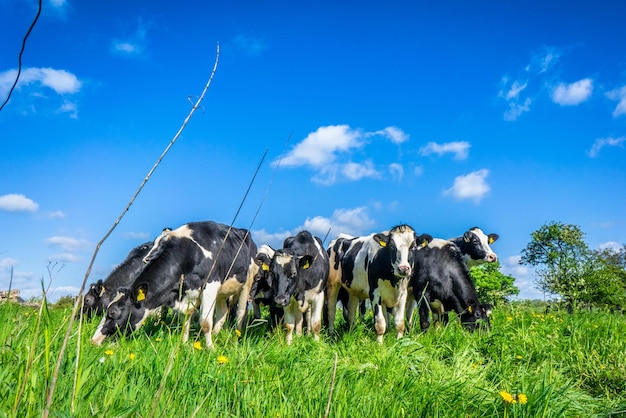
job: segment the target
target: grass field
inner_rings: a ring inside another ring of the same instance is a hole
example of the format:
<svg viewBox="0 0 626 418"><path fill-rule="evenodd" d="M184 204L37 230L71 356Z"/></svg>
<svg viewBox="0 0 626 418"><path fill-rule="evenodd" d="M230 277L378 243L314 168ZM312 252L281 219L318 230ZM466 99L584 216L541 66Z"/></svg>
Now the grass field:
<svg viewBox="0 0 626 418"><path fill-rule="evenodd" d="M76 322L60 369L50 413L54 417L114 416L241 417L314 417L325 416L347 417L626 417L626 316L599 312L542 314L517 305L493 311L491 331L470 334L455 323L423 334L413 329L404 339L396 340L393 332L386 335L384 345L377 345L370 313L350 333L341 327L335 339L324 335L318 344L308 337L295 338L292 346L285 346L283 331L268 332L264 325L250 327L241 335L228 326L216 338L213 352L202 347L203 336L195 343L181 344L178 327L153 320L130 338L106 342L99 348L89 343L98 321L84 323L80 331ZM0 416L17 417L40 416L46 405L46 397L71 310L46 308L39 309L4 303L0 307ZM77 345L80 340L80 355L77 361Z"/></svg>

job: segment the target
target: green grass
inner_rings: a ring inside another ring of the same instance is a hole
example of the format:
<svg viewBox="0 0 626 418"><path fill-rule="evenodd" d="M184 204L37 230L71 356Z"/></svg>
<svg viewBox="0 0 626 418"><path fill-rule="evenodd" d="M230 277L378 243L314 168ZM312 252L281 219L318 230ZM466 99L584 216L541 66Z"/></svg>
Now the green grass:
<svg viewBox="0 0 626 418"><path fill-rule="evenodd" d="M626 417L626 317L606 313L538 314L524 308L495 309L490 332L468 333L455 323L423 334L414 329L399 341L389 332L382 347L377 344L370 313L350 333L341 327L336 339L324 335L318 344L309 337L295 338L292 346L285 346L283 331L270 332L263 326L254 326L239 336L228 326L215 339L216 350L196 349L192 343L181 344L177 325L152 322L133 335L95 347L89 341L98 321L82 324L80 357L77 362L78 323L74 327L61 367L50 416L160 416L313 417L324 416L331 386L333 390L329 416L450 417ZM35 309L12 304L0 304L0 416L17 417L38 416L42 414L71 309ZM506 404L499 392L527 395L527 404ZM336 376L332 380L336 354Z"/></svg>

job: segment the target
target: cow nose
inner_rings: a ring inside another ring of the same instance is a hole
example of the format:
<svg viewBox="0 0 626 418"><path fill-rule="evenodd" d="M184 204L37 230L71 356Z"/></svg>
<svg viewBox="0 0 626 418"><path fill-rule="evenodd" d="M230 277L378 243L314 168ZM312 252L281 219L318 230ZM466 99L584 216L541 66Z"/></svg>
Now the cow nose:
<svg viewBox="0 0 626 418"><path fill-rule="evenodd" d="M493 253L487 255L487 261L489 262L493 262L497 261L497 255Z"/></svg>
<svg viewBox="0 0 626 418"><path fill-rule="evenodd" d="M400 274L405 276L410 274L411 269L410 266L402 265L401 265L397 267Z"/></svg>
<svg viewBox="0 0 626 418"><path fill-rule="evenodd" d="M286 306L287 304L288 298L285 296L276 296L274 301L275 301L276 304L280 306Z"/></svg>

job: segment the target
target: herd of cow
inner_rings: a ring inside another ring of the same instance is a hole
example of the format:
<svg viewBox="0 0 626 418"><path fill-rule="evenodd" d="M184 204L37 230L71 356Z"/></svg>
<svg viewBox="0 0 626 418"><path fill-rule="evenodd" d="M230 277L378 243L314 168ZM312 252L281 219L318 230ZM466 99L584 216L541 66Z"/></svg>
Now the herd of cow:
<svg viewBox="0 0 626 418"><path fill-rule="evenodd" d="M213 347L212 336L219 332L229 315L233 316L240 331L246 322L248 303L252 302L255 319L261 317L260 305L269 305L270 325L284 324L288 344L292 343L293 333L302 334L303 322L317 341L324 322L329 334L333 334L338 300L342 304L344 317L349 326L353 325L358 311L364 313L364 301L369 300L373 310L377 340L381 344L389 321L393 318L397 337L403 337L406 321L410 321L417 307L421 330L429 328L431 313L435 321L448 322L448 311L454 311L466 328L472 330L479 326L489 327L489 307L480 303L468 269L473 264L497 261L497 256L489 247L499 236L495 234L486 235L480 228L471 228L461 236L446 240L415 232L409 225L400 225L384 232L358 237L341 234L325 249L321 240L306 230L284 240L283 248L275 250L266 244L257 248L247 230L208 221L188 223L176 229L167 228L152 242L145 243L133 249L122 263L116 267L106 279L93 283L83 297L81 315L87 318L104 315L92 339L98 346L109 336L119 333L129 334L138 329L152 313L165 307L184 314L183 339L187 341L193 317L199 322L208 347Z"/></svg>

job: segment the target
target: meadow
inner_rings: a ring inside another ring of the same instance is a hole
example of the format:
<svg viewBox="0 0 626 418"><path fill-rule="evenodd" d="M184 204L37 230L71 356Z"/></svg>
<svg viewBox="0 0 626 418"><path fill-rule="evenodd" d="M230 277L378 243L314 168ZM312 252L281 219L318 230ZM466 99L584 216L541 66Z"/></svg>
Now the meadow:
<svg viewBox="0 0 626 418"><path fill-rule="evenodd" d="M294 339L292 346L285 345L283 331L268 332L265 324L252 324L242 334L227 326L215 339L216 350L204 349L202 335L195 342L181 343L179 326L168 319L166 324L155 318L130 337L107 341L99 348L89 342L99 320L74 324L57 380L50 416L59 417L97 416L102 417L219 417L558 417L626 417L626 316L604 312L550 313L539 312L521 303L494 310L491 331L470 333L455 323L423 333L413 329L399 341L388 330L383 346L377 345L370 313L349 332L340 323L337 337L324 335L319 343L306 336ZM71 311L44 305L40 309L2 302L0 312L0 417L39 417L46 406L46 397Z"/></svg>

